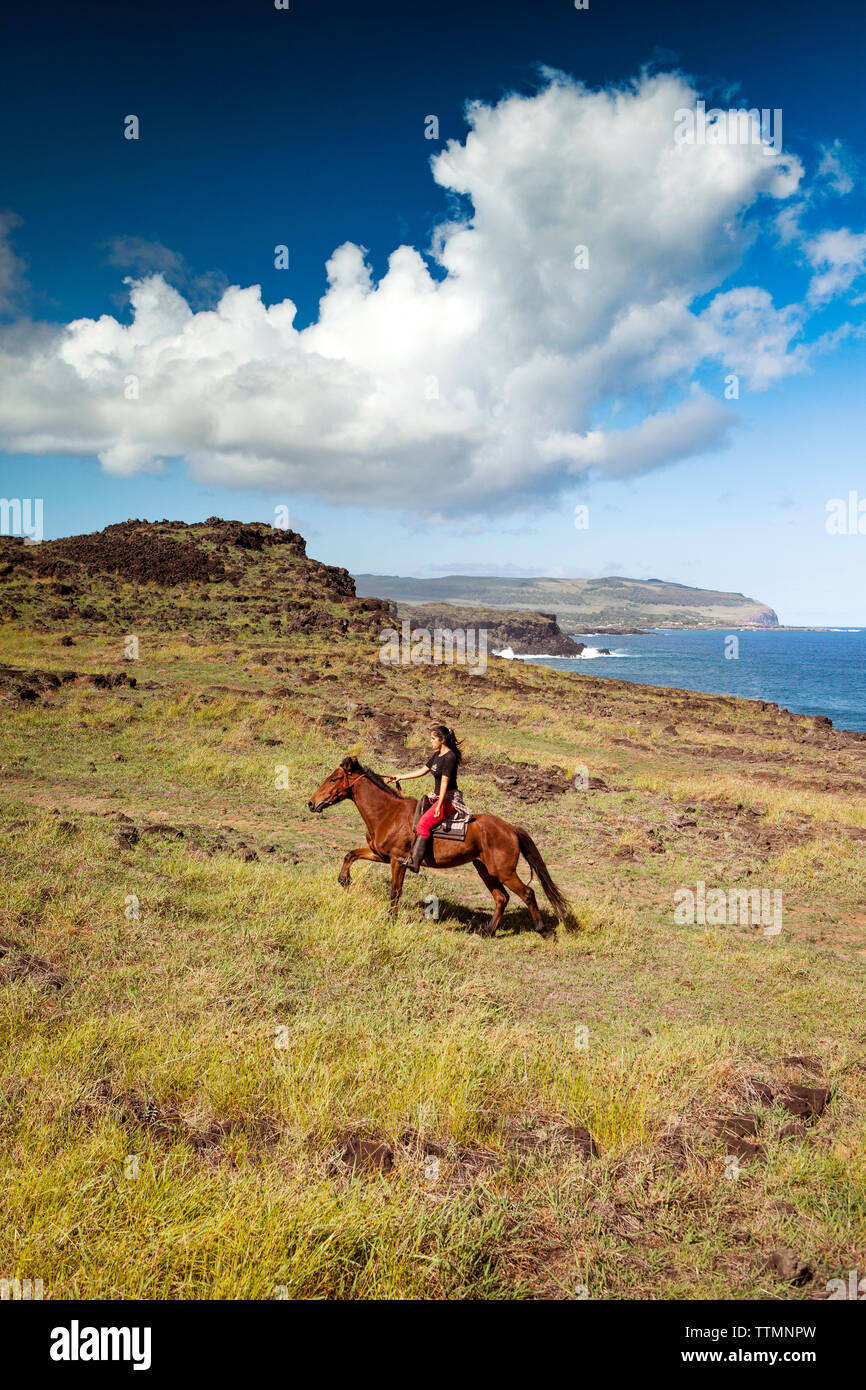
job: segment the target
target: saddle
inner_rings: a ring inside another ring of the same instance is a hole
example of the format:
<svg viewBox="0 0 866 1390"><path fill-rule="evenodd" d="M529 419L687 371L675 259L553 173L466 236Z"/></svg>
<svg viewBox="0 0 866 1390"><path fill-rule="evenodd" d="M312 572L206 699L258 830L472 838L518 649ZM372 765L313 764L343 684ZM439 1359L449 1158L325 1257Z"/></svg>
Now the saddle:
<svg viewBox="0 0 866 1390"><path fill-rule="evenodd" d="M455 791L451 797L454 808L452 815L433 827L432 836L454 840L465 840L467 826L475 818L465 803L461 792ZM434 803L435 798L425 793L418 802L413 822L413 834L421 817Z"/></svg>

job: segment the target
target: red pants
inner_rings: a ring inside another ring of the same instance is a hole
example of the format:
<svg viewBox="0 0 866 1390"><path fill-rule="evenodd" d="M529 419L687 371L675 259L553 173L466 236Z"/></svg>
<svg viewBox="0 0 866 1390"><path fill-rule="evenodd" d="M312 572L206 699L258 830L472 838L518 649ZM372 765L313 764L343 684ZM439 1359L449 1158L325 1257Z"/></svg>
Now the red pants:
<svg viewBox="0 0 866 1390"><path fill-rule="evenodd" d="M453 802L446 796L441 812L437 816L436 807L436 802L420 817L416 829L416 835L420 837L430 837L433 827L453 814L454 810Z"/></svg>

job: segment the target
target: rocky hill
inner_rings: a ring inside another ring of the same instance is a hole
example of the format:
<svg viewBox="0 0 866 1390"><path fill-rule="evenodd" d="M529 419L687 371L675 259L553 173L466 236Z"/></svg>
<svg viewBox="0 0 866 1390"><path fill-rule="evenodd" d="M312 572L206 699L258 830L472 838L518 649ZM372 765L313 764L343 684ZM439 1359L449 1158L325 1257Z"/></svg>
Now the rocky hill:
<svg viewBox="0 0 866 1390"><path fill-rule="evenodd" d="M358 574L354 576L357 594L372 594L398 603L430 605L446 602L474 608L483 607L553 611L560 626L568 631L595 632L606 627L712 627L777 626L779 618L769 606L741 594L701 589L657 579L643 581L617 577L596 579L487 577L452 575L428 580L387 575Z"/></svg>
<svg viewBox="0 0 866 1390"><path fill-rule="evenodd" d="M44 630L66 624L106 632L133 632L143 626L219 639L232 635L282 637L292 634L330 636L374 634L393 621L392 604L374 597L357 598L349 571L308 558L304 538L292 530L211 518L203 523L126 521L97 532L29 545L19 538L0 538L0 618Z"/></svg>
<svg viewBox="0 0 866 1390"><path fill-rule="evenodd" d="M65 624L112 632L131 632L142 626L218 639L234 634L278 639L292 634L327 637L362 635L374 638L398 621L396 604L376 595L358 597L349 571L308 558L304 537L291 530L212 517L203 523L126 521L97 532L29 545L19 538L0 537L0 619L27 623L39 631ZM433 607L401 607L399 619L411 615L412 628L487 628L488 651L510 645L517 654L576 655L575 645L559 628L553 614L477 607L469 610L442 603Z"/></svg>

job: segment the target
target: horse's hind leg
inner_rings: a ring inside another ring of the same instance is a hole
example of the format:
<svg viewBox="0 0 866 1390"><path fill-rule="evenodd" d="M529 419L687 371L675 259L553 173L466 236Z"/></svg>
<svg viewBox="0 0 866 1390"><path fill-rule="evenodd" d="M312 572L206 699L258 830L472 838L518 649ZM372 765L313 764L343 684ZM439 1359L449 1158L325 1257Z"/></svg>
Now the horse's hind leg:
<svg viewBox="0 0 866 1390"><path fill-rule="evenodd" d="M533 889L522 881L515 870L503 878L504 885L519 896L528 908L535 928L543 937L548 938L555 936L555 929L547 928L539 910L536 898Z"/></svg>
<svg viewBox="0 0 866 1390"><path fill-rule="evenodd" d="M499 879L492 875L487 869L482 860L476 859L473 864L480 877L494 898L495 908L493 915L482 934L486 936L493 936L499 925L509 900L509 896Z"/></svg>

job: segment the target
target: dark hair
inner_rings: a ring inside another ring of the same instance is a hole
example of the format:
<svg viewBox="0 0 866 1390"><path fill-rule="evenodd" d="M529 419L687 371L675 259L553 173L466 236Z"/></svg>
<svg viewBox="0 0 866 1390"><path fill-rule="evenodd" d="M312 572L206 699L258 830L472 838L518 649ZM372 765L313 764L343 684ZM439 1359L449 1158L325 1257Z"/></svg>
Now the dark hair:
<svg viewBox="0 0 866 1390"><path fill-rule="evenodd" d="M430 725L430 732L443 739L447 748L455 754L457 766L462 762L462 752L453 728L439 724Z"/></svg>

